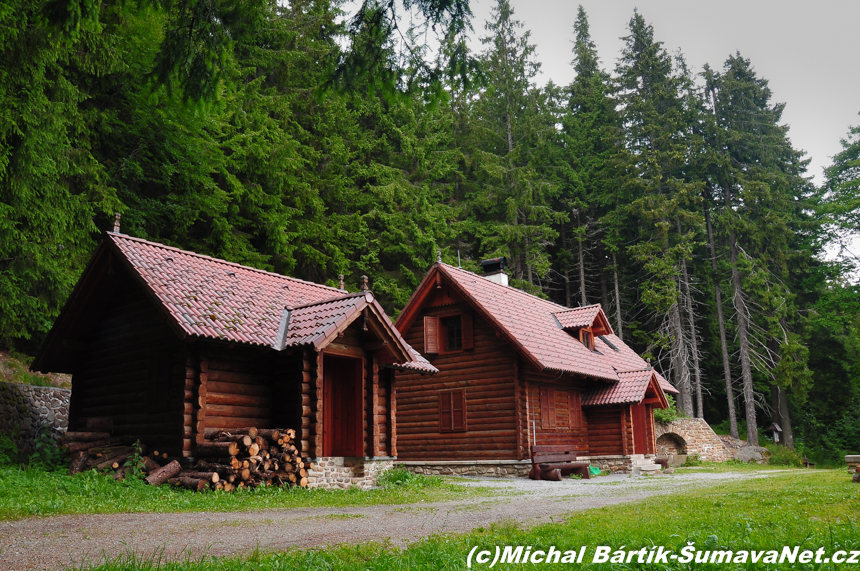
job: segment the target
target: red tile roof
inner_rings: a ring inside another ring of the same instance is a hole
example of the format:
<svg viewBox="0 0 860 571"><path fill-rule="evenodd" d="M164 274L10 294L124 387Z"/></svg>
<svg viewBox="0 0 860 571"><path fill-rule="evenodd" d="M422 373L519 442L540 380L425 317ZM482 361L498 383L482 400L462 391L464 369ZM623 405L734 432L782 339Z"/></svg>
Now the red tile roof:
<svg viewBox="0 0 860 571"><path fill-rule="evenodd" d="M272 347L278 349L307 345L318 346L343 324L370 304L413 358L411 362L398 365L426 372L435 372L434 368L404 342L370 292L347 294L338 289L248 267L121 234L108 233L107 238L123 256L183 331L190 336L231 341L251 345ZM289 312L289 326L283 332L284 318Z"/></svg>
<svg viewBox="0 0 860 571"><path fill-rule="evenodd" d="M498 284L471 272L442 263L438 263L433 267L453 283L491 323L495 324L524 355L540 369L583 375L615 383L621 380L619 372L644 370L649 366L641 357L612 333L595 337L595 351L590 351L575 337L563 329L564 323L584 323L588 316L592 322L577 327L591 325L599 316L604 322L609 323L599 304L582 308L571 309L511 287ZM412 299L425 287L433 287L434 273L432 269ZM668 391L678 392L658 374L658 383ZM408 312L405 308L396 324L400 327Z"/></svg>
<svg viewBox="0 0 860 571"><path fill-rule="evenodd" d="M654 371L650 368L642 370L622 372L618 374L619 381L611 384L596 388L584 395L582 399L582 406L591 406L634 403L639 403L644 399L646 391L654 375Z"/></svg>
<svg viewBox="0 0 860 571"><path fill-rule="evenodd" d="M562 328L579 328L591 326L594 322L601 309L600 303L592 305L559 311L554 313Z"/></svg>

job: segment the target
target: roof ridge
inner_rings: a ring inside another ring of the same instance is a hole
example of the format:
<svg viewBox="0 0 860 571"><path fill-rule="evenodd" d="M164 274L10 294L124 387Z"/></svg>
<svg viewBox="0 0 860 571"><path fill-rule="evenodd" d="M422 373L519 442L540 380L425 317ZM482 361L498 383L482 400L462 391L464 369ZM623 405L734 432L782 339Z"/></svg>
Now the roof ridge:
<svg viewBox="0 0 860 571"><path fill-rule="evenodd" d="M560 308L560 311L570 309L580 309L578 308L568 308L550 300L544 299L512 286L506 286L493 281L483 276L467 270L447 264L443 262L439 262L438 265L443 265L450 269L459 271L481 279L490 284L501 291L509 292L521 295L527 296L532 299Z"/></svg>
<svg viewBox="0 0 860 571"><path fill-rule="evenodd" d="M278 278L302 283L311 286L324 289L339 291L337 288L284 275L236 263L187 250L163 244L124 234L111 232L106 232L112 239L117 238L146 244L152 246L176 252L217 263L223 265L244 269Z"/></svg>
<svg viewBox="0 0 860 571"><path fill-rule="evenodd" d="M341 300L358 297L364 297L369 291L360 291L358 292L348 293L344 295L328 298L314 302L311 302L287 308L291 311L293 311L314 306Z"/></svg>
<svg viewBox="0 0 860 571"><path fill-rule="evenodd" d="M554 312L554 314L570 312L571 311L579 311L585 309L601 308L603 304L599 303L595 303L589 305L574 307L567 307L560 311Z"/></svg>

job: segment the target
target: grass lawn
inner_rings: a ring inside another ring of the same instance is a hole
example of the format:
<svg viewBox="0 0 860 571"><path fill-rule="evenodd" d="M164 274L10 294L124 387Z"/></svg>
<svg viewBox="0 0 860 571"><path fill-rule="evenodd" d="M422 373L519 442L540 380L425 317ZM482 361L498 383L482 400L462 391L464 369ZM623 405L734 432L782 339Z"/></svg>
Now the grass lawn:
<svg viewBox="0 0 860 571"><path fill-rule="evenodd" d="M524 530L513 524L480 529L465 535L431 537L402 550L376 543L272 554L259 553L239 559L207 559L174 563L161 563L151 560L122 559L111 561L98 569L105 571L135 570L222 571L237 569L253 571L324 569L328 571L353 570L424 570L465 569L468 553L476 546L493 552L496 546L517 545L532 546L532 550L548 550L551 545L560 551L587 549L584 563L590 562L596 546L604 545L627 550L662 546L677 553L690 541L703 550L775 550L781 552L784 546L800 546L800 550L824 548L828 556L839 550L860 550L860 485L852 483L845 470L787 470L762 474L758 478L730 482L667 496L656 496L640 502L577 513L567 522L555 523ZM782 564L759 563L705 564L669 561L668 565L639 564L634 560L630 563L589 564L592 569L828 569L860 569L860 565L841 565L808 563ZM493 569L558 568L566 565L497 563ZM489 564L472 566L487 570Z"/></svg>
<svg viewBox="0 0 860 571"><path fill-rule="evenodd" d="M118 482L109 476L99 475L94 470L74 476L38 469L22 469L15 467L0 467L0 520L9 520L32 516L75 514L206 511L211 512L237 511L270 508L336 507L353 507L383 504L409 504L498 494L497 492L479 488L458 486L440 479L409 474L399 479L402 484L369 491L348 490L344 491L308 490L300 488L260 488L245 491L200 493L168 486L152 487L140 481Z"/></svg>

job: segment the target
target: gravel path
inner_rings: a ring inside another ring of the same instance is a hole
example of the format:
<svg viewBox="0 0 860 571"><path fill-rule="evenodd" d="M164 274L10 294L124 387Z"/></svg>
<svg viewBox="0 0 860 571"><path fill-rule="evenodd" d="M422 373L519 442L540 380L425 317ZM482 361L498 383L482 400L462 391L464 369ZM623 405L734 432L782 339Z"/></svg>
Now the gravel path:
<svg viewBox="0 0 860 571"><path fill-rule="evenodd" d="M437 533L460 533L501 521L513 521L524 525L563 520L565 515L576 511L630 502L694 487L718 485L726 480L767 476L762 473L701 473L648 478L610 476L588 481L538 482L525 479L466 479L461 485L497 488L498 495L447 502L344 508L267 509L251 512L213 513L121 514L55 516L0 523L0 569L11 571L30 569L53 570L97 564L132 550L143 557L162 556L169 559L199 556L205 553L217 557L242 554L257 549L264 551L282 551L292 547L309 547L387 539L397 546Z"/></svg>

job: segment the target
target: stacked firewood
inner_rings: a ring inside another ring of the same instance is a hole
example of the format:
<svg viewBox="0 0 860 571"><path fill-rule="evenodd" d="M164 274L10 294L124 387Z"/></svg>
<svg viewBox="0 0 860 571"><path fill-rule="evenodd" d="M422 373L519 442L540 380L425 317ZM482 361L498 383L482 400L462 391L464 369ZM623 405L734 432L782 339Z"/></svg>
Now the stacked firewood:
<svg viewBox="0 0 860 571"><path fill-rule="evenodd" d="M192 469L184 469L176 459L163 465L169 455L155 451L146 455L147 447L140 443L137 461L147 483L158 486L165 483L194 490L216 489L232 491L238 488L251 488L261 486L307 486L307 472L294 442L295 430L261 429L251 427L232 431L218 431L206 435L212 439L196 447L198 461ZM124 479L133 469L135 447L123 445L109 433L93 432L67 432L63 438L63 445L72 456L70 473L75 474L91 468L104 472L113 470L115 479Z"/></svg>
<svg viewBox="0 0 860 571"><path fill-rule="evenodd" d="M199 474L211 474L214 487L228 491L238 488L265 486L307 486L307 472L295 444L295 430L263 429L250 427L231 431L221 431L208 434L212 441L197 445L196 452L198 459L195 469ZM188 488L193 483L189 482L181 484Z"/></svg>

